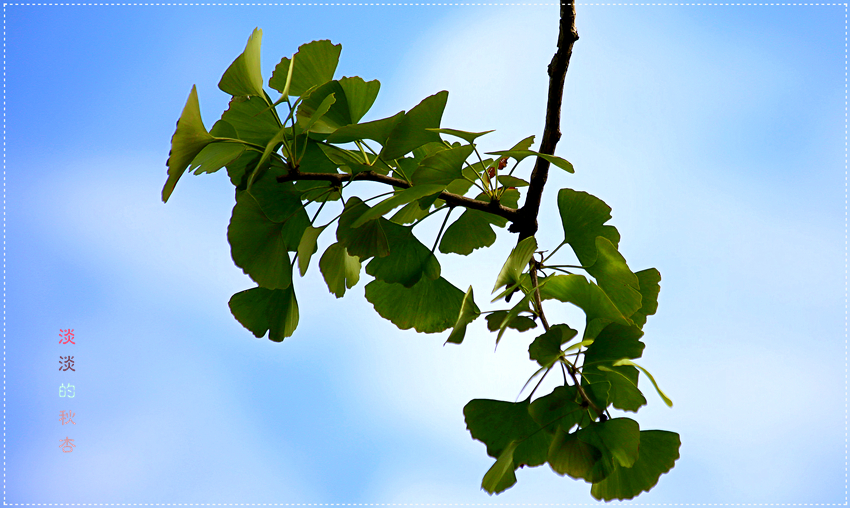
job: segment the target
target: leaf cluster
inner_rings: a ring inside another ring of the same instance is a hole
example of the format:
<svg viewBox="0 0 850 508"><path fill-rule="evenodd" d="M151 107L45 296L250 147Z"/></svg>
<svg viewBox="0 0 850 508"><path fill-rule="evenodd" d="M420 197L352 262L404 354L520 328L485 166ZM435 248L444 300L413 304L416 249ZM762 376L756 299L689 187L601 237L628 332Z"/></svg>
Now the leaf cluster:
<svg viewBox="0 0 850 508"><path fill-rule="evenodd" d="M462 344L468 326L483 314L498 344L506 332L539 331L529 345L529 357L539 368L526 385L557 367L563 372L564 384L547 395L517 403L475 399L463 411L472 437L485 443L489 455L497 460L483 478L482 488L491 494L504 491L516 482L515 469L549 464L556 473L587 481L596 499L626 499L652 488L678 457L679 435L664 431L642 431L631 418L611 418L610 409L635 412L647 402L637 385L642 370L667 404L672 404L648 373L633 361L642 355L643 324L657 309L660 275L654 268L633 272L618 250L619 232L608 223L611 208L589 193L561 188L557 202L565 237L545 258L534 235L519 241L496 278L493 301L510 305L483 312L475 302L472 286L465 293L443 277L437 253L465 255L494 244L498 229L523 219L518 202L529 183L514 172L525 158L540 158L572 174L574 166L558 156L532 151L533 135L504 150L479 153L478 139L489 132L470 132L440 127L449 92L437 92L410 109L386 118L364 121L380 90L380 82L356 77L334 78L342 46L323 40L302 45L294 55L281 59L266 84L280 96L274 100L266 91L260 67L261 31L256 28L243 51L223 74L218 88L231 96L229 107L208 131L203 123L195 86L191 91L174 133L162 199L167 201L184 172L212 173L225 169L235 189L235 203L227 233L233 260L257 285L233 295L228 304L235 318L257 337L279 342L296 333L300 308L293 283L295 270L304 277L314 257L329 291L340 299L366 275L365 296L379 314L401 329L433 334L448 331L447 343ZM573 304L587 315L582 334L565 323L549 325L542 307L548 299ZM434 216L443 218L437 238L424 241L414 232L417 225ZM570 245L581 266L558 265L549 260L563 246ZM382 182L388 192L372 196L355 194L355 181ZM319 239L327 232L333 242L318 256Z"/></svg>

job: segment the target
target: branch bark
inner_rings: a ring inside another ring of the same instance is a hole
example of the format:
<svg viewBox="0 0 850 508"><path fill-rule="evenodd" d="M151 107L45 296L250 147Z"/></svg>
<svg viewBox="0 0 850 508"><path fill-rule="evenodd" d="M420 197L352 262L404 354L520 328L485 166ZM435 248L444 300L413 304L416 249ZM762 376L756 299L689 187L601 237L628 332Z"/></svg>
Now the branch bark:
<svg viewBox="0 0 850 508"><path fill-rule="evenodd" d="M560 117L565 80L574 44L579 38L575 24L576 11L574 3L562 3L560 7L560 26L557 50L548 67L549 85L545 124L539 152L550 155L554 155L555 148L561 136L560 127ZM543 189L547 180L550 162L538 157L531 175L530 184L524 205L519 211L519 220L514 222L508 230L519 233L518 242L535 234L538 228L537 220Z"/></svg>

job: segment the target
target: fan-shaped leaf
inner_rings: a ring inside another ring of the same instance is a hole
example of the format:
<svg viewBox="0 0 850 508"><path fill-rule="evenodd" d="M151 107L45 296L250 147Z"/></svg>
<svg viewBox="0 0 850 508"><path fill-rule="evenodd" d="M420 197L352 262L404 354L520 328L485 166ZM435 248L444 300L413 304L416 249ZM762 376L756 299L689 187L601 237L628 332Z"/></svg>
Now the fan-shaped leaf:
<svg viewBox="0 0 850 508"><path fill-rule="evenodd" d="M500 493L513 486L516 482L514 459L514 452L518 444L517 441L511 441L502 452L495 463L486 473L482 481L482 489L491 495L495 493Z"/></svg>
<svg viewBox="0 0 850 508"><path fill-rule="evenodd" d="M381 153L381 157L385 160L397 159L428 142L441 142L440 137L437 133L427 131L426 128L438 128L444 111L448 95L448 91L442 91L434 95L430 96L408 111L391 132Z"/></svg>
<svg viewBox="0 0 850 508"><path fill-rule="evenodd" d="M529 150L506 150L508 151L487 152L488 155L496 155L513 158L519 162L529 156L537 156L570 173L574 173L574 169L571 163L557 156L545 154Z"/></svg>
<svg viewBox="0 0 850 508"><path fill-rule="evenodd" d="M309 265L309 262L312 256L317 250L317 239L327 226L316 228L309 226L305 229L297 250L298 257L299 271L302 277L305 275Z"/></svg>
<svg viewBox="0 0 850 508"><path fill-rule="evenodd" d="M245 49L234 61L225 72L218 86L223 91L233 96L255 96L264 97L263 84L260 61L262 30L257 27L250 36Z"/></svg>
<svg viewBox="0 0 850 508"><path fill-rule="evenodd" d="M576 255L583 266L592 266L596 261L596 237L602 236L608 239L616 249L620 239L618 231L612 226L603 225L611 218L611 209L601 200L587 193L570 189L560 189L558 196L558 205L563 227L565 234L565 242L570 244Z"/></svg>
<svg viewBox="0 0 850 508"><path fill-rule="evenodd" d="M437 129L429 128L428 131L436 132L441 134L445 134L453 136L458 137L465 140L466 142L471 144L477 138L481 136L494 131L492 130L481 132L476 133L453 129L449 129L443 128Z"/></svg>
<svg viewBox="0 0 850 508"><path fill-rule="evenodd" d="M561 346L576 336L578 332L565 324L558 324L550 327L548 331L534 339L529 348L529 355L531 360L536 362L542 366L547 367L551 365L557 360L561 353Z"/></svg>
<svg viewBox="0 0 850 508"><path fill-rule="evenodd" d="M328 247L328 248L320 259L319 266L329 290L338 298L344 296L345 291L356 285L359 280L361 265L358 257L349 255L343 245L339 243L335 243Z"/></svg>
<svg viewBox="0 0 850 508"><path fill-rule="evenodd" d="M592 486L591 493L595 499L604 501L631 499L644 491L648 491L656 485L661 475L669 471L679 457L679 449L681 442L677 433L656 430L640 431L640 453L631 468L616 467L608 477Z"/></svg>
<svg viewBox="0 0 850 508"><path fill-rule="evenodd" d="M412 328L421 333L439 333L451 327L456 323L462 304L464 293L441 277L435 280L423 276L413 287L407 288L400 284L390 284L376 279L365 286L365 298L371 302L378 313L403 330Z"/></svg>
<svg viewBox="0 0 850 508"><path fill-rule="evenodd" d="M660 290L660 284L661 276L657 269L651 268L634 273L638 279L641 296L641 308L630 317L636 326L642 328L646 322L647 316L655 314L658 304L658 297Z"/></svg>
<svg viewBox="0 0 850 508"><path fill-rule="evenodd" d="M171 148L167 162L168 172L168 178L163 188L162 195L163 202L167 202L177 182L191 162L209 143L213 142L215 138L206 131L201 118L196 88L194 84L177 124L176 131L172 137Z"/></svg>
<svg viewBox="0 0 850 508"><path fill-rule="evenodd" d="M338 63L341 50L341 44L334 45L328 40L319 40L301 45L294 57L294 65L288 93L291 96L300 96L312 87L324 84L332 79ZM284 57L276 67L269 81L269 86L283 94L291 60Z"/></svg>
<svg viewBox="0 0 850 508"><path fill-rule="evenodd" d="M493 291L494 292L502 287L510 287L520 282L520 276L527 266L534 252L538 248L535 237L529 237L522 240L512 251L497 278Z"/></svg>
<svg viewBox="0 0 850 508"><path fill-rule="evenodd" d="M571 303L582 309L587 317L587 324L585 331L584 338L593 338L606 326L613 321L628 326L628 321L601 288L581 275L557 275L545 279L540 291L542 300L553 298L566 303Z"/></svg>
<svg viewBox="0 0 850 508"><path fill-rule="evenodd" d="M214 142L205 146L197 156L192 161L189 167L189 172L194 171L195 176L201 173L213 173L238 159L245 152L245 146L239 143L225 142Z"/></svg>
<svg viewBox="0 0 850 508"><path fill-rule="evenodd" d="M591 266L587 268L588 273L595 277L599 286L603 289L624 317L632 316L641 307L641 294L639 290L639 281L636 275L631 271L622 255L618 251L616 247L605 237L600 236L595 239L597 254L596 262Z"/></svg>
<svg viewBox="0 0 850 508"><path fill-rule="evenodd" d="M299 319L298 305L293 288L290 286L283 289L269 289L261 287L257 287L234 294L229 301L229 306L234 317L257 337L262 338L268 330L270 340L279 342L293 334L297 326Z"/></svg>
<svg viewBox="0 0 850 508"><path fill-rule="evenodd" d="M467 325L476 319L480 315L480 311L474 301L472 285L470 286L463 299L459 315L451 333L446 342L451 343L460 344L463 340Z"/></svg>

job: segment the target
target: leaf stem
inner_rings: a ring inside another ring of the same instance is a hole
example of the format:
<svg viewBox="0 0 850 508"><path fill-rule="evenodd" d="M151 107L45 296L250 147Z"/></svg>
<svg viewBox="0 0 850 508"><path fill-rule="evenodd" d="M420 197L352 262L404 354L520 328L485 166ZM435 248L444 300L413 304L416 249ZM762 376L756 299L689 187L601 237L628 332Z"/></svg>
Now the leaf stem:
<svg viewBox="0 0 850 508"><path fill-rule="evenodd" d="M448 207L448 211L445 217L431 250L431 255L433 256L438 243L446 225L451 214L453 207Z"/></svg>

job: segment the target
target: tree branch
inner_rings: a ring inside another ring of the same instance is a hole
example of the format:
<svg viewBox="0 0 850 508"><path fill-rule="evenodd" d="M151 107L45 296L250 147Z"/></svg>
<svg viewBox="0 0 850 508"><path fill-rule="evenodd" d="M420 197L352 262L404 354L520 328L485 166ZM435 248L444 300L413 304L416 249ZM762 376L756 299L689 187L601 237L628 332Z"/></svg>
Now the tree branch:
<svg viewBox="0 0 850 508"><path fill-rule="evenodd" d="M410 188L410 184L404 180L370 171L360 172L353 176L348 174L338 173L307 173L289 169L289 174L276 177L279 183L304 180L325 181L338 185L350 180L372 181L390 185L400 188ZM513 223L519 219L519 210L503 206L496 200L488 202L473 199L444 191L438 198L443 200L450 206L458 206L490 213L504 218Z"/></svg>
<svg viewBox="0 0 850 508"><path fill-rule="evenodd" d="M576 11L574 3L562 3L560 7L560 29L556 52L548 67L549 81L548 99L544 129L539 152L550 155L554 155L555 148L561 136L560 127L560 116L565 79L571 57L573 44L579 39L575 24ZM530 184L524 205L519 211L520 219L512 224L509 230L519 233L518 242L535 234L538 228L537 220L543 189L547 180L550 162L538 157L530 179Z"/></svg>

